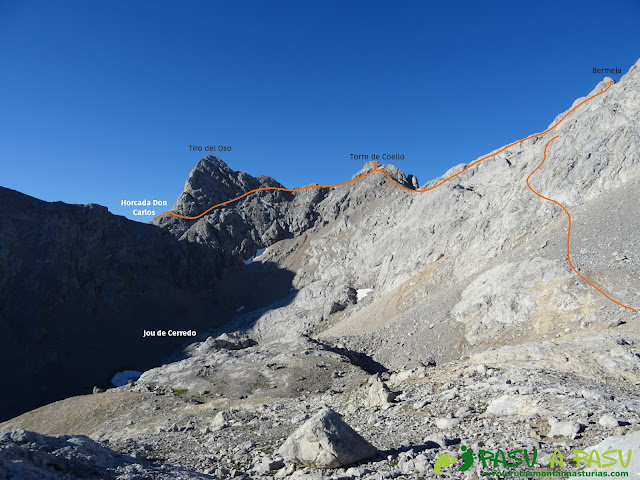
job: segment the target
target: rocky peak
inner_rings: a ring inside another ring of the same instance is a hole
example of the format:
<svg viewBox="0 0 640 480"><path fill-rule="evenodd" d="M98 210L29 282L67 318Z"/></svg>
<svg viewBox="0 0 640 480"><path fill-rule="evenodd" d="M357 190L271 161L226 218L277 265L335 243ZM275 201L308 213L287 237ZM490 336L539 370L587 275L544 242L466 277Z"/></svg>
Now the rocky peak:
<svg viewBox="0 0 640 480"><path fill-rule="evenodd" d="M244 172L232 170L223 160L218 157L209 155L201 159L192 170L185 184L184 190L171 210L184 216L197 216L211 206L236 197L251 190L263 187L284 187L270 177L262 176L254 177Z"/></svg>
<svg viewBox="0 0 640 480"><path fill-rule="evenodd" d="M377 168L384 169L395 182L405 187L413 189L417 188L417 178L413 175L405 175L404 172L393 164L377 164L373 162L367 162L361 169L352 176L353 179L371 172ZM378 175L384 175L382 172Z"/></svg>
<svg viewBox="0 0 640 480"><path fill-rule="evenodd" d="M254 177L244 172L232 170L223 160L216 156L209 155L200 159L190 174L185 186L185 191L191 190L196 191L212 187L214 191L205 191L206 194L213 196L216 191L220 191L223 186L227 186L231 191L227 193L235 193L242 194L246 189L259 188L265 186L283 187L283 185L268 176L261 175Z"/></svg>
<svg viewBox="0 0 640 480"><path fill-rule="evenodd" d="M177 237L207 244L212 248L224 250L226 254L236 257L236 263L250 257L260 248L266 247L280 240L296 236L311 228L322 225L334 220L350 205L356 206L382 195L375 186L388 181L383 173L377 173L362 181L334 189L321 188L295 192L272 190L259 191L230 204L215 209L200 218L191 220L167 215L151 222L170 231ZM260 175L255 177L247 173L233 170L219 157L207 156L200 160L191 172L179 197L171 211L180 215L196 217L214 205L237 197L252 190L267 187L284 187L272 177ZM401 170L392 165L384 165L385 169L394 181L408 188L416 188L417 180L412 175L409 180ZM369 173L377 166L369 161L353 178Z"/></svg>

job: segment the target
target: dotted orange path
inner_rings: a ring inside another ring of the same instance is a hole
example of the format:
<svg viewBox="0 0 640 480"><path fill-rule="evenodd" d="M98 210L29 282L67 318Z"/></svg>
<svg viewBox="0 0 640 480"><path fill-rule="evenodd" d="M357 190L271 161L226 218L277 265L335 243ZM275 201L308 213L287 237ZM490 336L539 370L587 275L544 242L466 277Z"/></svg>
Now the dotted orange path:
<svg viewBox="0 0 640 480"><path fill-rule="evenodd" d="M256 192L268 190L277 190L289 192L295 192L315 188L329 188L343 186L366 177L376 172L381 172L385 174L390 182L397 187L413 193L421 193L431 191L447 182L480 163L499 154L509 148L525 141L545 134L556 128L559 125L574 111L581 106L594 98L604 93L612 86L613 82L611 80L609 84L604 90L585 99L573 107L555 124L542 132L534 134L509 144L505 146L493 153L476 160L460 171L446 178L435 185L421 190L408 188L395 182L386 170L378 165L376 162L372 162L376 168L364 174L345 182L331 185L312 185L293 189L289 189L282 187L264 187L251 190L239 196L212 206L200 214L195 216L185 216L169 211L160 214L155 218L159 218L165 215L169 215L188 220L197 220L216 208L232 203ZM599 289L577 271L571 262L569 247L569 239L571 227L571 217L565 207L553 200L544 197L531 188L528 181L532 174L536 172L545 161L547 148L550 141L545 147L544 153L545 157L540 165L531 173L527 179L527 184L531 190L539 196L547 200L554 202L564 209L569 219L569 230L567 238L567 255L571 268L590 285L601 293L610 300L617 304L635 312L636 310L613 299Z"/></svg>
<svg viewBox="0 0 640 480"><path fill-rule="evenodd" d="M547 156L547 150L550 143L559 136L555 136L547 142L544 149L543 160L537 167L537 168L530 173L526 180L527 185L532 192L543 199L553 203L561 207L566 214L568 219L567 244L567 257L569 265L574 271L578 275L588 284L607 298L613 302L625 308L635 312L636 310L615 300L583 276L574 266L571 260L570 249L570 240L572 221L570 213L562 204L555 200L542 195L531 187L529 180L542 166L546 162Z"/></svg>

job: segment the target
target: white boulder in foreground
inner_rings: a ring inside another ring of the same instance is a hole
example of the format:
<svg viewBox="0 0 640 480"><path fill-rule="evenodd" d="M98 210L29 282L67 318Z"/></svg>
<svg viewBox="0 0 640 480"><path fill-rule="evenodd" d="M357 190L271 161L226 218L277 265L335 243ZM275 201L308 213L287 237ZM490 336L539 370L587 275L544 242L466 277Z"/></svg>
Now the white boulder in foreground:
<svg viewBox="0 0 640 480"><path fill-rule="evenodd" d="M373 446L342 420L339 414L328 408L324 408L293 432L277 452L287 461L315 468L336 468L351 465L370 458L376 455L377 449Z"/></svg>

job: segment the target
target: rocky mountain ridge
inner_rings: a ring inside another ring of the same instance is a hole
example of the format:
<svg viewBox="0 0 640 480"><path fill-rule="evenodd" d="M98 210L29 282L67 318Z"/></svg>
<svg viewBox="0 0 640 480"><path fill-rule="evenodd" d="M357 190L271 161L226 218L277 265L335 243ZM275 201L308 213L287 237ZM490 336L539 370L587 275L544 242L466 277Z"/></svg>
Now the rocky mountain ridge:
<svg viewBox="0 0 640 480"><path fill-rule="evenodd" d="M203 243L215 250L220 249L245 259L251 257L259 249L285 239L297 237L312 227L335 220L342 213L334 208L322 208L319 204L332 203L325 200L331 188L315 188L294 192L275 190L264 190L253 193L236 202L213 209L204 216L193 220L167 215L155 219L151 222L170 231L178 238ZM202 158L191 172L184 188L171 211L181 216L198 217L213 206L235 198L253 190L272 187L285 189L285 187L272 178L261 175L254 177L244 172L232 170L221 158L209 155ZM394 166L389 166L389 172L398 183L407 186L413 186L402 172ZM366 172L356 173L353 178Z"/></svg>

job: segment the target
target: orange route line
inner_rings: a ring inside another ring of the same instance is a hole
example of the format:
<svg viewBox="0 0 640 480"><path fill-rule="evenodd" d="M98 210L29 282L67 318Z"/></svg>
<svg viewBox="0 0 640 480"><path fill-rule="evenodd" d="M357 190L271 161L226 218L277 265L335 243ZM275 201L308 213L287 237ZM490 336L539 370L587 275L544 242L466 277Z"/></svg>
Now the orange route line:
<svg viewBox="0 0 640 480"><path fill-rule="evenodd" d="M567 244L567 257L569 265L574 271L578 275L588 284L611 301L621 306L634 312L636 312L636 310L615 300L596 286L581 274L574 266L571 260L570 251L570 240L572 221L570 213L562 204L557 201L542 195L532 188L528 180L540 169L547 159L547 150L550 143L558 137L557 135L549 140L545 146L544 151L543 160L537 167L537 168L530 173L526 180L527 185L532 192L543 199L553 203L561 207L567 215L568 219Z"/></svg>
<svg viewBox="0 0 640 480"><path fill-rule="evenodd" d="M395 182L386 170L376 163L372 162L376 168L364 174L345 182L331 185L312 185L291 189L280 187L263 187L251 190L237 197L212 206L197 216L185 216L169 211L160 214L156 218L169 215L188 220L194 220L202 217L214 209L236 201L258 191L273 190L292 192L315 188L329 188L341 186L354 182L377 172L383 172L391 183L397 187L413 193L422 193L435 189L481 162L495 156L509 148L525 141L548 133L562 123L571 113L584 104L607 91L612 85L614 81L610 81L608 86L602 91L587 98L573 107L555 124L542 132L534 134L509 144L493 153L476 160L463 169L436 184L428 188L420 190L407 188ZM582 279L611 301L636 313L636 310L615 300L601 290L582 275L578 271L572 264L570 256L570 245L571 217L567 209L558 202L543 196L531 188L529 184L529 179L542 165L546 160L546 154L549 143L559 136L555 136L545 145L543 162L527 177L526 184L537 195L560 206L568 216L569 224L567 239L567 257L570 266Z"/></svg>
<svg viewBox="0 0 640 480"><path fill-rule="evenodd" d="M264 187L251 190L239 196L221 203L212 206L197 216L185 216L169 211L163 213L157 216L156 219L165 215L169 215L188 220L194 220L202 217L214 209L219 207L236 201L258 191L271 190L277 190L290 192L294 192L314 188L329 188L336 187L348 184L363 178L375 172L383 172L388 178L391 183L397 187L415 193L421 193L433 190L481 162L493 157L498 154L511 147L532 138L545 134L557 127L569 115L579 107L594 98L606 92L613 83L611 80L606 89L584 100L572 108L553 126L542 132L534 134L505 146L494 153L481 158L475 161L457 173L443 180L434 186L421 190L414 190L400 185L393 180L387 171L380 167L376 162L372 162L377 167L373 170L364 174L345 182L331 185L312 185L293 189L289 189L281 187Z"/></svg>
<svg viewBox="0 0 640 480"><path fill-rule="evenodd" d="M542 132L534 134L522 139L509 144L503 147L499 150L493 153L479 159L473 162L463 169L455 174L445 179L433 186L422 190L413 190L398 184L392 179L386 170L382 170L394 185L405 190L418 193L426 192L434 189L438 187L464 172L481 162L497 155L507 149L522 142L545 134L556 128L561 123L574 111L579 107L594 98L606 92L610 88L613 83L611 80L606 89L584 100L572 108L554 125Z"/></svg>
<svg viewBox="0 0 640 480"><path fill-rule="evenodd" d="M183 216L169 211L161 214L156 217L156 219L164 215L171 215L183 219L194 220L200 218L212 210L221 206L234 202L255 192L267 190L277 190L290 192L294 192L314 188L327 188L336 187L348 184L363 178L375 172L384 170L376 168L376 169L345 182L332 185L311 185L292 189L288 189L283 187L263 187L251 190L237 197L215 205L206 210L198 216Z"/></svg>

